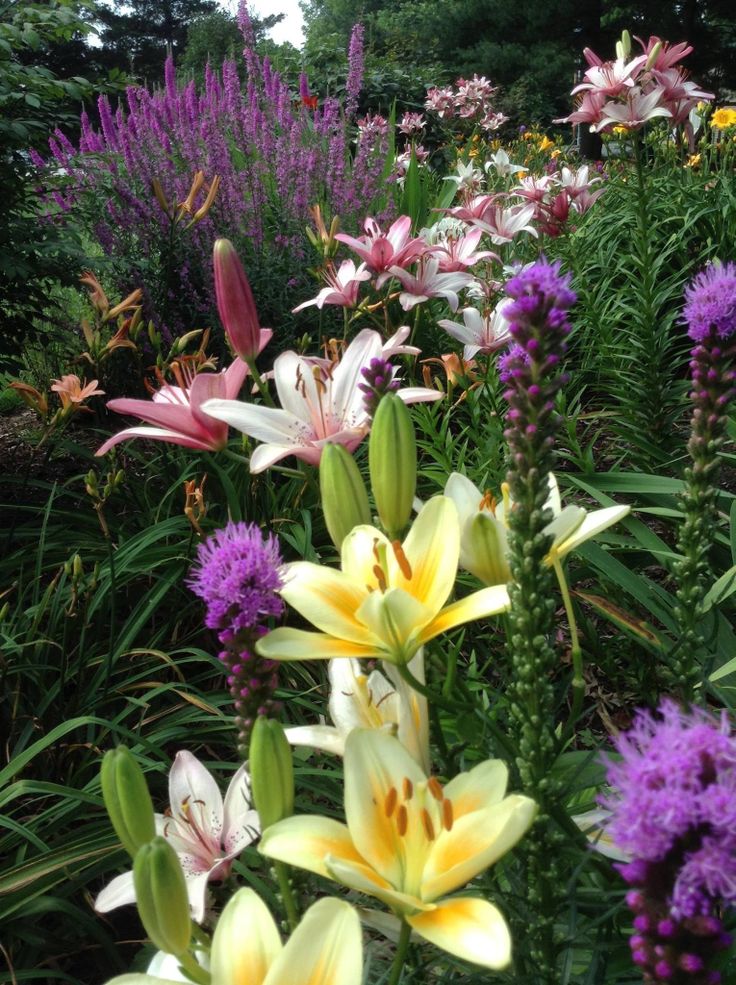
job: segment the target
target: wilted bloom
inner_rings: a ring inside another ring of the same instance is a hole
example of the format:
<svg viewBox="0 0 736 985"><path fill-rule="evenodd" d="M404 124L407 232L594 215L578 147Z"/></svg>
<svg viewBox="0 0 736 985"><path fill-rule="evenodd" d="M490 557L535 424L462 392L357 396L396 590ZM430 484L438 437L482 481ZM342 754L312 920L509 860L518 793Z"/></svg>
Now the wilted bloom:
<svg viewBox="0 0 736 985"><path fill-rule="evenodd" d="M215 290L218 312L234 352L244 360L254 359L264 346L260 325L253 295L246 275L233 244L228 239L220 238L215 241L213 253Z"/></svg>
<svg viewBox="0 0 736 985"><path fill-rule="evenodd" d="M283 409L239 402L232 399L215 399L207 403L206 413L263 442L251 455L250 466L252 472L260 472L291 454L314 465L319 463L324 445L329 441L343 444L350 452L355 449L370 428L370 421L363 402L363 394L358 386L363 368L370 365L372 359L385 355L380 334L365 328L352 341L338 361L311 360L294 352L283 353L275 359L273 372L277 393ZM437 399L438 394L423 388L403 388L397 392L407 403Z"/></svg>
<svg viewBox="0 0 736 985"><path fill-rule="evenodd" d="M290 817L268 828L259 846L264 855L301 867L381 900L425 939L452 954L488 968L501 969L509 964L512 944L504 918L491 903L476 896L448 896L498 860L520 840L533 821L537 806L526 796L506 795L507 769L498 759L485 761L442 786L435 777L429 777L396 738L381 731L356 729L346 739L344 764L346 824L313 815Z"/></svg>
<svg viewBox="0 0 736 985"><path fill-rule="evenodd" d="M295 562L287 566L281 597L321 632L280 627L263 638L256 648L261 655L280 660L327 659L334 657L378 658L395 663L407 663L428 640L466 622L503 611L509 602L505 587L500 585L485 589L445 605L455 583L460 547L460 529L456 507L448 497L434 497L423 506L404 542L390 541L379 529L366 525L355 527L342 543L340 571L310 562Z"/></svg>
<svg viewBox="0 0 736 985"><path fill-rule="evenodd" d="M430 768L429 751L429 729L427 699L409 686L391 664L384 664L385 675L376 669L365 675L357 659L334 659L329 662L328 672L330 683L329 710L333 725L307 725L286 729L286 736L293 745L307 746L343 756L347 737L355 728L371 728L382 729L396 736L420 766L428 772ZM420 650L409 663L409 670L416 679L424 681L424 655Z"/></svg>
<svg viewBox="0 0 736 985"><path fill-rule="evenodd" d="M107 408L121 414L139 417L152 427L135 426L110 437L97 451L95 455L102 455L119 442L132 438L164 441L199 450L218 451L227 444L228 426L206 413L202 405L212 398L233 399L238 395L249 369L242 360L236 359L226 371L219 373L198 373L188 386L163 385L153 396L151 401L138 399L118 398L108 402Z"/></svg>
<svg viewBox="0 0 736 985"><path fill-rule="evenodd" d="M330 261L322 273L329 286L320 290L316 297L300 304L293 309L294 313L315 304L320 309L326 304L354 308L357 302L361 282L369 280L371 276L364 263L357 268L352 260L344 260L336 272L333 265ZM340 239L340 233L335 238Z"/></svg>
<svg viewBox="0 0 736 985"><path fill-rule="evenodd" d="M504 316L504 309L511 303L509 299L504 299L493 309L483 314L475 308L467 307L462 310L464 324L445 319L439 320L438 325L446 330L453 337L464 343L463 358L469 360L479 353L487 355L496 351L509 343L508 321Z"/></svg>
<svg viewBox="0 0 736 985"><path fill-rule="evenodd" d="M259 830L258 814L250 808L250 781L244 765L233 775L224 800L212 775L190 752L180 751L176 756L169 775L170 808L164 815L156 814L156 833L166 838L177 853L184 872L193 920L201 923L205 914L207 882L225 879L229 875L233 860L257 837ZM132 872L127 872L112 880L98 895L94 905L98 912L107 912L120 906L136 902Z"/></svg>
<svg viewBox="0 0 736 985"><path fill-rule="evenodd" d="M695 342L701 342L713 331L722 341L730 338L736 331L736 263L730 262L724 265L717 263L711 264L697 275L685 290L684 318L688 325L688 334Z"/></svg>
<svg viewBox="0 0 736 985"><path fill-rule="evenodd" d="M89 383L84 383L74 374L68 374L57 380L53 380L50 389L58 395L63 411L69 411L81 404L91 396L104 395L104 391L97 388L98 380L93 380Z"/></svg>

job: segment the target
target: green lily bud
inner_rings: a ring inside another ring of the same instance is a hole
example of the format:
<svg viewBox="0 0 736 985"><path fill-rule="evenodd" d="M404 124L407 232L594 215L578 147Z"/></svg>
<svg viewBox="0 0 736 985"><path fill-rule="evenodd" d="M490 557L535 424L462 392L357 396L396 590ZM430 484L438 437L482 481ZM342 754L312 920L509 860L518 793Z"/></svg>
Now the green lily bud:
<svg viewBox="0 0 736 985"><path fill-rule="evenodd" d="M366 488L355 461L343 445L328 443L323 450L319 470L320 491L322 507L328 531L333 542L339 551L346 535L357 525L371 523L371 514Z"/></svg>
<svg viewBox="0 0 736 985"><path fill-rule="evenodd" d="M462 534L461 543L461 566L477 577L480 581L489 586L507 584L511 579L507 556L507 539L502 525L495 518L484 512L478 512L467 525Z"/></svg>
<svg viewBox="0 0 736 985"><path fill-rule="evenodd" d="M662 42L658 41L653 47L650 53L645 66L645 70L649 71L655 64L662 48Z"/></svg>
<svg viewBox="0 0 736 985"><path fill-rule="evenodd" d="M178 956L183 954L189 946L191 935L191 917L185 879L177 854L164 837L156 836L138 850L134 861L133 877L137 906L141 921L150 939L159 950Z"/></svg>
<svg viewBox="0 0 736 985"><path fill-rule="evenodd" d="M293 814L294 802L294 787L292 754L282 726L276 721L262 716L257 719L252 731L249 752L249 760L253 801L258 812L263 830L280 820Z"/></svg>
<svg viewBox="0 0 736 985"><path fill-rule="evenodd" d="M393 393L383 396L375 413L369 441L369 469L372 490L380 520L390 539L399 539L410 518L416 487L417 457L414 429L408 409L400 398Z"/></svg>
<svg viewBox="0 0 736 985"><path fill-rule="evenodd" d="M114 830L128 853L134 858L139 848L155 836L154 810L144 775L137 761L126 747L120 746L105 753L101 769L101 784L103 799Z"/></svg>
<svg viewBox="0 0 736 985"><path fill-rule="evenodd" d="M617 42L616 47L616 53L618 58L622 60L627 60L631 52L631 37L628 30L623 30L620 41Z"/></svg>

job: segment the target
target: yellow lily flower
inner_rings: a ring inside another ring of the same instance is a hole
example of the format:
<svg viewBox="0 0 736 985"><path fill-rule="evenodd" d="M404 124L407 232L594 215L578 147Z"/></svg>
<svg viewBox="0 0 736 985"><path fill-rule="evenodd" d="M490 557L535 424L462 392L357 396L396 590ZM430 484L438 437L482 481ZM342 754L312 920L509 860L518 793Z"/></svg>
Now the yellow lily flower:
<svg viewBox="0 0 736 985"><path fill-rule="evenodd" d="M380 530L366 524L354 527L342 544L341 572L309 562L296 562L288 566L281 594L288 604L317 627L320 633L278 627L259 641L257 651L263 657L280 660L326 659L336 657L379 658L395 664L406 664L428 640L463 623L503 611L510 605L505 585L493 585L445 606L455 582L460 549L460 525L456 507L448 497L440 496L430 499L421 510L403 543L389 540Z"/></svg>
<svg viewBox="0 0 736 985"><path fill-rule="evenodd" d="M526 796L506 796L507 768L499 760L489 760L454 778L445 787L427 775L397 739L380 730L352 730L346 741L344 764L346 824L318 816L292 816L266 829L259 850L269 857L312 871L384 902L419 935L452 954L488 968L501 969L508 965L512 951L509 931L502 914L488 901L473 897L443 898L475 877L513 847L532 824L537 805Z"/></svg>
<svg viewBox="0 0 736 985"><path fill-rule="evenodd" d="M228 902L217 924L213 938L210 964L212 985L360 985L362 978L362 947L360 923L357 913L348 903L332 898L323 898L310 907L285 946L281 942L276 924L266 906L252 889L241 889ZM106 985L179 985L185 978L167 979L147 974L126 974L110 980Z"/></svg>

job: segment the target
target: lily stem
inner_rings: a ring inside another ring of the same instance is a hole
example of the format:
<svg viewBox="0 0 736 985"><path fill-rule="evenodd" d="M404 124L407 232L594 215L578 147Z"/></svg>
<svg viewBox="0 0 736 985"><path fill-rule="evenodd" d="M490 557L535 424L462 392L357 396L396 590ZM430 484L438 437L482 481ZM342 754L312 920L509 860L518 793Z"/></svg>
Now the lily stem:
<svg viewBox="0 0 736 985"><path fill-rule="evenodd" d="M244 356L243 358L248 366L252 378L256 385L265 404L272 408L275 406L274 401L265 382L256 366L255 359L251 357Z"/></svg>
<svg viewBox="0 0 736 985"><path fill-rule="evenodd" d="M466 706L450 699L439 693L432 690L414 676L405 663L398 663L397 668L402 678L416 691L425 697L431 703L451 712L467 712Z"/></svg>
<svg viewBox="0 0 736 985"><path fill-rule="evenodd" d="M571 651L571 656L573 668L572 689L572 704L569 718L565 730L565 734L570 734L581 712L584 697L585 685L583 673L583 660L575 616L567 581L560 560L555 558L553 565L558 582L564 605L570 633Z"/></svg>
<svg viewBox="0 0 736 985"><path fill-rule="evenodd" d="M189 952L185 952L177 956L180 966L191 980L202 985L210 985L211 981L211 976L209 972L201 966Z"/></svg>
<svg viewBox="0 0 736 985"><path fill-rule="evenodd" d="M411 930L410 926L406 921L402 920L400 934L395 955L387 985L398 985L401 979L410 938Z"/></svg>
<svg viewBox="0 0 736 985"><path fill-rule="evenodd" d="M299 920L297 908L290 882L290 871L289 866L282 862L276 861L274 866L283 902L290 931L293 932L297 927Z"/></svg>

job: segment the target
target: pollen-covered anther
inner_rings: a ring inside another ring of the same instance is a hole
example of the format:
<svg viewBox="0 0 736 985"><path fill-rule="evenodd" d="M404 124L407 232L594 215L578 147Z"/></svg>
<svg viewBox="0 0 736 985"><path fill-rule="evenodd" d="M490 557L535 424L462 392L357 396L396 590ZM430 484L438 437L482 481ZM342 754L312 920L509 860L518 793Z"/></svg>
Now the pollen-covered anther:
<svg viewBox="0 0 736 985"><path fill-rule="evenodd" d="M402 837L406 834L408 826L408 813L406 807L402 803L397 810L396 823L398 834Z"/></svg>
<svg viewBox="0 0 736 985"><path fill-rule="evenodd" d="M426 808L422 808L421 815L422 821L427 838L432 842L435 838L435 832L433 823L429 814Z"/></svg>
<svg viewBox="0 0 736 985"><path fill-rule="evenodd" d="M413 784L409 778L405 777L402 784L402 790L403 798L406 802L411 799L413 795Z"/></svg>
<svg viewBox="0 0 736 985"><path fill-rule="evenodd" d="M380 565L376 564L372 569L378 583L381 592L385 592L387 589L387 582L385 573Z"/></svg>
<svg viewBox="0 0 736 985"><path fill-rule="evenodd" d="M483 495L478 507L479 511L487 510L495 515L496 505L497 507L497 501L493 495L489 490L486 490Z"/></svg>
<svg viewBox="0 0 736 985"><path fill-rule="evenodd" d="M442 786L435 776L429 778L427 785L428 790L436 800L441 802L444 798L444 794Z"/></svg>
<svg viewBox="0 0 736 985"><path fill-rule="evenodd" d="M388 792L385 802L385 814L387 818L391 817L396 807L398 800L398 793L395 787L391 787Z"/></svg>
<svg viewBox="0 0 736 985"><path fill-rule="evenodd" d="M452 801L448 799L444 799L441 806L442 814L442 824L446 831L451 831L454 821L454 811Z"/></svg>
<svg viewBox="0 0 736 985"><path fill-rule="evenodd" d="M407 580L411 580L412 576L412 568L399 540L393 540L391 544L397 562L402 574Z"/></svg>

